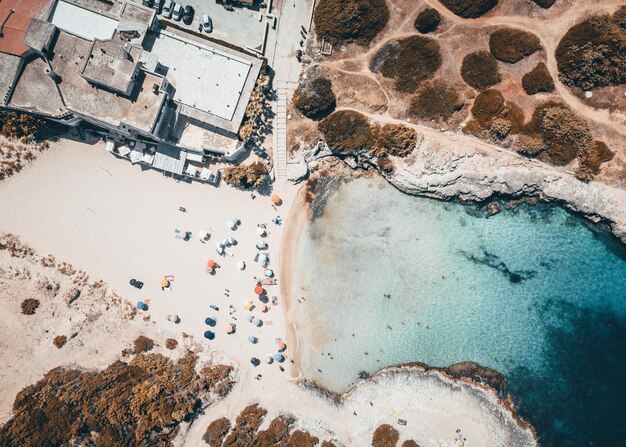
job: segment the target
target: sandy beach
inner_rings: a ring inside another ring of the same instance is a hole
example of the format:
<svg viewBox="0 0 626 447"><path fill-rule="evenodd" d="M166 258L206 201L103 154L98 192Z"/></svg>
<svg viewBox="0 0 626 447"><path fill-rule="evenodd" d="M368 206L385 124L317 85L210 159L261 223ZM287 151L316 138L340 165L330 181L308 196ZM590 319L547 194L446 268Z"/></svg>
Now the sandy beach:
<svg viewBox="0 0 626 447"><path fill-rule="evenodd" d="M274 417L286 413L296 416L297 426L338 445L367 445L375 428L384 423L397 426L402 439L415 439L421 446L458 445L458 429L468 441L466 445L499 446L518 438L516 445L536 445L531 429L519 425L509 407L501 403L490 390L444 378L438 372L404 371L400 374L384 374L374 381L360 381L345 397L333 397L298 384L297 349L296 329L289 321L289 269L298 253L298 239L308 220L303 196L290 184L275 185L274 191L283 198L283 204L275 211L269 198L239 191L223 185L218 188L175 181L111 156L101 144L90 145L61 139L23 171L0 185L0 207L7 211L0 223L0 232L16 234L41 256L51 255L89 273L91 279L105 279L109 291L127 299L133 307L138 300L148 303L149 309L128 322L111 317L117 324L104 327L109 345L95 335L90 346L91 358L78 349L70 356L59 356L54 346L28 356L22 348L22 362L0 372L4 375L18 375L43 355L50 359L16 382L2 383L3 402L2 417L6 420L11 401L18 389L38 379L48 368L60 365L99 367L124 349L133 335L145 332L161 344L166 336L197 352L201 360L232 364L236 369L237 384L226 398L214 404L189 427L183 428L174 442L179 446L197 445L209 422L223 416L233 419L245 406L256 402L268 410L265 425ZM245 300L261 305L254 293L255 279L264 276L264 269L256 262L257 224L266 224L269 260L280 285L266 287L271 302L265 314L257 307L250 313L264 322L259 328L246 320ZM284 373L277 362L265 364L266 354L276 355L280 339L288 344ZM226 249L232 256L217 256L216 243L228 237L236 238L237 244ZM208 259L214 259L220 266L214 276L205 272ZM174 277L169 290L161 290L160 282L166 274ZM190 241L175 238L175 229L192 232ZM140 291L129 285L131 277L146 283ZM233 232L225 224L236 217L242 224ZM47 345L52 335L33 325ZM210 240L204 244L197 236L200 231L210 232ZM22 330L18 324L8 326L7 337ZM168 314L180 315L179 325L165 319ZM205 325L206 316L218 320L215 328ZM202 336L208 328L216 333L214 341ZM227 335L224 325L235 324L237 332ZM278 214L284 219L281 227L271 222ZM251 366L250 357L262 359L258 367ZM408 420L406 427L397 425L398 417ZM237 269L238 260L247 263L244 271ZM251 335L258 338L256 345L247 340ZM14 261L3 259L6 268ZM55 320L54 313L41 314ZM270 305L274 295L278 305ZM14 301L12 311L19 314Z"/></svg>

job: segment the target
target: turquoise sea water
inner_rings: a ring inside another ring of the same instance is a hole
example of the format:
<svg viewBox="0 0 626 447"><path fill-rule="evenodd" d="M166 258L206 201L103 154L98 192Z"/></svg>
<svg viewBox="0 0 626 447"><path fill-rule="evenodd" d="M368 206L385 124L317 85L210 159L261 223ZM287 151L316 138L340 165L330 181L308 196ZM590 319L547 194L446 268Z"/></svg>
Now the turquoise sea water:
<svg viewBox="0 0 626 447"><path fill-rule="evenodd" d="M419 361L436 367L463 361L474 361L504 373L521 414L535 425L545 446L626 446L626 344L626 250L610 236L590 229L586 223L556 206L524 205L487 218L473 207L404 195L379 179L357 179L330 193L323 212L315 218L302 236L300 258L294 274L294 318L298 328L304 374L338 392L356 381L361 371L372 372L389 365Z"/></svg>

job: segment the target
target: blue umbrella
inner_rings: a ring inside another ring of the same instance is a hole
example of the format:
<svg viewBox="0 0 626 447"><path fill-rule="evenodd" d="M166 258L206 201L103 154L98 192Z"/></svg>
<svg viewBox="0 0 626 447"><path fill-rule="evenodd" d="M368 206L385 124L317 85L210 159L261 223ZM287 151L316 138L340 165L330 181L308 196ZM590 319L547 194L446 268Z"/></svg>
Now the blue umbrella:
<svg viewBox="0 0 626 447"><path fill-rule="evenodd" d="M260 360L258 358L254 357L252 357L251 360L252 365L256 367L257 366L260 364Z"/></svg>
<svg viewBox="0 0 626 447"><path fill-rule="evenodd" d="M148 306L142 301L138 301L136 306L138 310L146 311L148 308Z"/></svg>
<svg viewBox="0 0 626 447"><path fill-rule="evenodd" d="M212 340L216 337L215 336L214 332L210 331L205 331L204 333L204 337L210 340Z"/></svg>
<svg viewBox="0 0 626 447"><path fill-rule="evenodd" d="M210 317L207 317L205 320L205 324L210 326L213 327L216 325L216 320Z"/></svg>
<svg viewBox="0 0 626 447"><path fill-rule="evenodd" d="M278 353L276 355L275 353L274 359L278 362L282 363L284 360L284 356L282 354Z"/></svg>

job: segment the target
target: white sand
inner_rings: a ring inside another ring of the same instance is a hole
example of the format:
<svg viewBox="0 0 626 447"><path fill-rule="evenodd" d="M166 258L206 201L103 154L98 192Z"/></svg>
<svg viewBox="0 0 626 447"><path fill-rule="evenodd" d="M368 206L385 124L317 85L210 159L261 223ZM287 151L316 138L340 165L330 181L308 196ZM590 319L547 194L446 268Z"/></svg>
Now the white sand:
<svg viewBox="0 0 626 447"><path fill-rule="evenodd" d="M285 303L277 285L268 287L269 295L279 295L278 305L265 314L253 310L265 323L260 329L247 322L243 305L245 299L255 299L253 275L263 276L263 269L254 262L257 223L267 223L270 234L267 238L272 266L280 282L281 270L278 259L282 229L270 222L279 213L286 222L296 189L286 184L275 187L286 203L275 212L267 196L250 200L250 194L224 186L217 188L199 184L177 183L153 171L141 172L141 167L116 159L105 151L102 144L93 146L62 140L25 170L0 185L0 232L16 233L42 255L49 253L86 271L93 277L104 278L112 290L131 300L149 300L152 322L142 323L165 336L181 339L183 332L193 335L205 349L200 360L214 359L234 364L238 369L238 384L227 398L208 409L186 433L183 429L176 445L196 445L209 422L221 416L235 417L248 403L258 402L269 411L267 421L281 413L294 413L300 425L323 439L339 440L338 444L362 446L368 444L372 431L382 423L396 424L395 408L409 421L407 426L399 428L403 439L415 438L423 446L455 445L455 429L460 428L469 441L465 445L496 446L509 445L504 438L530 439L530 431L513 423L501 424L500 420L512 418L508 409L496 404L492 394L481 389L467 386L453 388L437 379L439 375L416 373L415 382L399 376L377 386L372 381L352 391L345 408L295 384L289 377L291 342L287 335L284 311ZM280 372L277 363L252 368L250 357L276 353L276 338L284 338L289 346L284 372ZM232 249L233 257L219 258L215 252L215 244L231 235L240 242ZM203 338L205 316L217 316L216 339L209 342ZM171 291L162 291L159 282L167 273L176 276ZM175 228L194 232L192 240L187 242L173 237ZM213 277L205 272L206 261L211 258L222 266ZM226 221L237 216L243 223L237 231L227 230ZM132 276L146 283L142 291L134 289L127 283ZM226 322L238 324L236 335L226 335L223 327ZM201 243L196 235L203 229L213 235L207 244ZM181 316L180 324L169 323L165 317L172 312ZM228 304L235 306L237 321L230 319ZM293 230L284 243L293 244L298 232ZM240 259L249 266L242 272L235 267ZM254 346L247 340L252 333L260 342ZM210 303L220 307L219 313L209 309ZM186 206L188 213L180 213L178 206ZM230 298L224 295L224 288L230 289ZM256 374L262 374L262 381L255 380Z"/></svg>

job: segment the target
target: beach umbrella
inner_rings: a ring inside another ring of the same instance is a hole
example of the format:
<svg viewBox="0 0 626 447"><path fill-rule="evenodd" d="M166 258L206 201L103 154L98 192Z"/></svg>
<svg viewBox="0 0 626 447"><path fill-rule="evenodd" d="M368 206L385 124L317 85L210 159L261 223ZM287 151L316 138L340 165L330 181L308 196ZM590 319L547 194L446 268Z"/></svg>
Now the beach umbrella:
<svg viewBox="0 0 626 447"><path fill-rule="evenodd" d="M256 367L257 366L260 364L260 360L258 358L254 357L252 357L251 360L252 365Z"/></svg>
<svg viewBox="0 0 626 447"><path fill-rule="evenodd" d="M244 308L249 311L251 311L254 307L254 303L253 305L252 301L248 300L244 305Z"/></svg>
<svg viewBox="0 0 626 447"><path fill-rule="evenodd" d="M231 229L231 230L235 228L237 224L235 220L231 220L227 222L227 227Z"/></svg>
<svg viewBox="0 0 626 447"><path fill-rule="evenodd" d="M229 334L233 333L234 332L234 328L232 324L226 324L225 327L226 332Z"/></svg>
<svg viewBox="0 0 626 447"><path fill-rule="evenodd" d="M208 317L205 320L205 324L210 325L208 326L214 327L216 324L216 320L214 318Z"/></svg>
<svg viewBox="0 0 626 447"><path fill-rule="evenodd" d="M147 306L143 301L138 301L136 307L137 305L137 309L144 311L146 311L148 307Z"/></svg>
<svg viewBox="0 0 626 447"><path fill-rule="evenodd" d="M228 237L227 239L229 244L231 245L235 245L237 243L236 239L232 237Z"/></svg>
<svg viewBox="0 0 626 447"><path fill-rule="evenodd" d="M212 267L207 267L207 270L206 268L207 273L213 274L214 272L214 268Z"/></svg>
<svg viewBox="0 0 626 447"><path fill-rule="evenodd" d="M208 233L205 231L200 231L198 234L198 235L200 238L200 239L204 240L208 237Z"/></svg>
<svg viewBox="0 0 626 447"><path fill-rule="evenodd" d="M265 293L265 292L264 288L260 285L256 285L254 289L254 293L257 295L261 295Z"/></svg>
<svg viewBox="0 0 626 447"><path fill-rule="evenodd" d="M266 236L267 235L267 231L263 228L262 227L258 227L257 230L258 235L262 237Z"/></svg>
<svg viewBox="0 0 626 447"><path fill-rule="evenodd" d="M210 268L214 268L216 266L216 262L214 260L210 259L209 261L208 259L207 266Z"/></svg>
<svg viewBox="0 0 626 447"><path fill-rule="evenodd" d="M237 264L237 268L240 270L244 270L246 267L246 265L244 261L238 261Z"/></svg>
<svg viewBox="0 0 626 447"><path fill-rule="evenodd" d="M257 343L258 340L256 336L251 335L248 337L248 341L254 344Z"/></svg>
<svg viewBox="0 0 626 447"><path fill-rule="evenodd" d="M267 269L265 272L265 276L269 277L267 278L272 278L274 275L274 273L272 269Z"/></svg>
<svg viewBox="0 0 626 447"><path fill-rule="evenodd" d="M274 358L277 362L282 363L284 360L284 356L282 354L278 353L276 354L275 354Z"/></svg>
<svg viewBox="0 0 626 447"><path fill-rule="evenodd" d="M224 250L222 250L224 249L219 247L217 248L216 249L216 253L220 255L222 255Z"/></svg>
<svg viewBox="0 0 626 447"><path fill-rule="evenodd" d="M260 305L259 307L260 311L264 313L268 311L268 306L264 305Z"/></svg>
<svg viewBox="0 0 626 447"><path fill-rule="evenodd" d="M264 263L269 262L269 260L268 256L262 253L262 254L259 255L259 262Z"/></svg>
<svg viewBox="0 0 626 447"><path fill-rule="evenodd" d="M267 354L266 359L266 363L270 364L273 363L274 359L270 354Z"/></svg>
<svg viewBox="0 0 626 447"><path fill-rule="evenodd" d="M258 317L254 317L256 318L253 318L252 322L256 327L261 326L262 322Z"/></svg>
<svg viewBox="0 0 626 447"><path fill-rule="evenodd" d="M225 239L221 242L222 246L226 247L230 245L228 238Z"/></svg>
<svg viewBox="0 0 626 447"><path fill-rule="evenodd" d="M251 314L248 314L247 317L246 317L249 322L252 322L254 318L255 317Z"/></svg>
<svg viewBox="0 0 626 447"><path fill-rule="evenodd" d="M287 346L284 342L280 342L279 341L278 346L279 351L285 351L287 347Z"/></svg>
<svg viewBox="0 0 626 447"><path fill-rule="evenodd" d="M210 340L212 340L216 337L215 336L214 332L210 331L205 331L204 333L204 337Z"/></svg>
<svg viewBox="0 0 626 447"><path fill-rule="evenodd" d="M256 248L260 250L268 249L267 248L268 246L266 242L262 240L259 240L256 245Z"/></svg>
<svg viewBox="0 0 626 447"><path fill-rule="evenodd" d="M275 194L271 196L271 200L274 205L280 205L282 201L280 197L276 194Z"/></svg>
<svg viewBox="0 0 626 447"><path fill-rule="evenodd" d="M162 279L160 283L161 285L161 287L168 287L170 284L168 280L164 278L165 279Z"/></svg>

